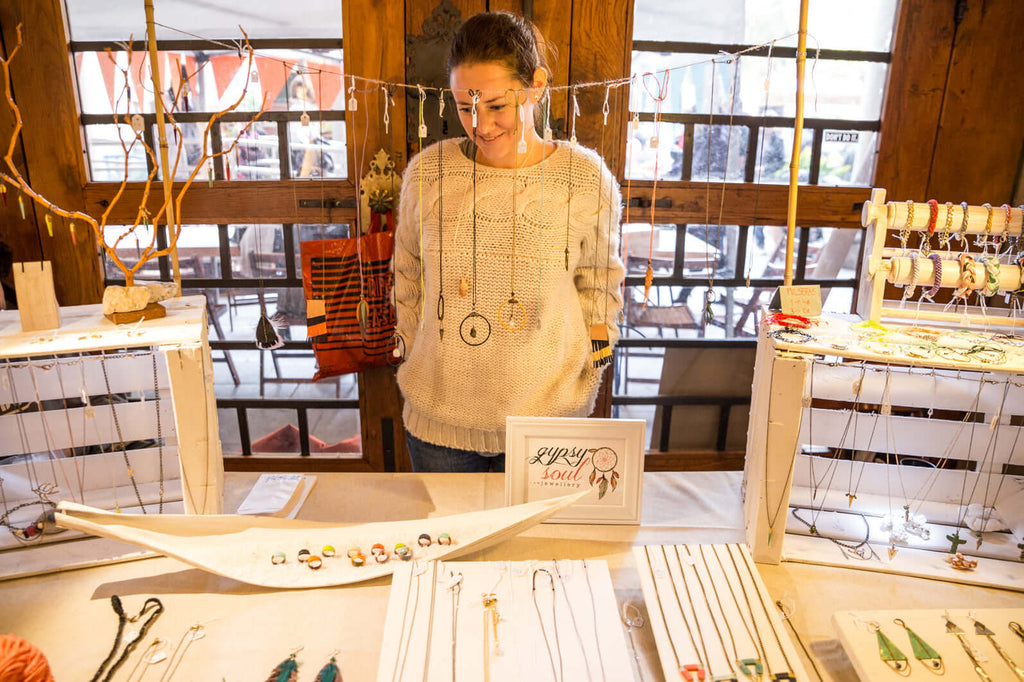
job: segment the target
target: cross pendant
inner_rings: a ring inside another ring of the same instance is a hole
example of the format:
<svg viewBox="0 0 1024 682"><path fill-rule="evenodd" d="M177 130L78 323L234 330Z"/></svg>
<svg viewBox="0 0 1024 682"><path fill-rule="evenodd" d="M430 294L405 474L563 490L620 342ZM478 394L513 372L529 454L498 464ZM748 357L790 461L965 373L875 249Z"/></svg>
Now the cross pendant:
<svg viewBox="0 0 1024 682"><path fill-rule="evenodd" d="M961 539L958 532L955 534L950 534L946 536L946 539L951 540L950 554L956 554L958 550L959 545L966 543L966 540Z"/></svg>

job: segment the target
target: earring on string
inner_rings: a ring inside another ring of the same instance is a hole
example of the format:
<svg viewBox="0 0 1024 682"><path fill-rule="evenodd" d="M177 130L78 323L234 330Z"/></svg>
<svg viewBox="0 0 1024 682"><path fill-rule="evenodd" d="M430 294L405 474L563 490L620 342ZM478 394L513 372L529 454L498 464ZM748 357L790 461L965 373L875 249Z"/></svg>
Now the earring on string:
<svg viewBox="0 0 1024 682"><path fill-rule="evenodd" d="M518 154L523 155L527 154L528 148L526 138L526 132L527 128L525 120L525 92L524 95L524 101L518 103L519 120L518 124L521 132L520 139L517 148Z"/></svg>
<svg viewBox="0 0 1024 682"><path fill-rule="evenodd" d="M329 661L320 670L315 678L315 682L341 682L341 676L339 668L336 661L336 657L341 651L336 649L332 652Z"/></svg>
<svg viewBox="0 0 1024 682"><path fill-rule="evenodd" d="M297 653L304 648L300 646L292 651L287 659L284 660L275 667L266 680L266 682L297 682L299 664L297 661Z"/></svg>
<svg viewBox="0 0 1024 682"><path fill-rule="evenodd" d="M606 236L604 257L605 283L604 290L595 296L590 329L592 367L598 369L611 362L612 357L608 329L607 301L609 286L610 233ZM597 218L595 227L594 264L591 269L593 276L593 290L597 292L597 265L599 261L602 229L610 231L612 215L609 216L609 223L603 228L601 223L602 205L604 198L604 171L600 175L598 198ZM602 110L604 123L601 130L600 153L603 159L605 152L605 144L609 106L610 85L606 89ZM603 300L600 322L596 310L598 297ZM600 497L603 497L607 484L602 474L602 488ZM595 475L591 475L591 486Z"/></svg>
<svg viewBox="0 0 1024 682"><path fill-rule="evenodd" d="M577 118L581 115L575 86L572 90L572 97L573 113L571 131L570 144L574 149L577 145L576 126Z"/></svg>
<svg viewBox="0 0 1024 682"><path fill-rule="evenodd" d="M652 149L656 149L659 141L661 106L667 96L670 71L666 69L663 73L664 79L661 83L652 72L645 73L642 81L645 89L655 102L654 127L654 133L650 139L649 144ZM653 269L652 265L655 224L656 195L659 176L659 156L656 152L655 158L650 210L650 234L649 253L645 275L643 304L641 310L645 309L649 301L650 290L653 283ZM648 83L648 77L652 77L656 85L656 91L652 93ZM709 128L709 146L710 144L710 126Z"/></svg>
<svg viewBox="0 0 1024 682"><path fill-rule="evenodd" d="M551 90L549 85L545 89L545 110L544 121L543 138L545 142L551 142L553 139L553 132L550 125L551 117Z"/></svg>

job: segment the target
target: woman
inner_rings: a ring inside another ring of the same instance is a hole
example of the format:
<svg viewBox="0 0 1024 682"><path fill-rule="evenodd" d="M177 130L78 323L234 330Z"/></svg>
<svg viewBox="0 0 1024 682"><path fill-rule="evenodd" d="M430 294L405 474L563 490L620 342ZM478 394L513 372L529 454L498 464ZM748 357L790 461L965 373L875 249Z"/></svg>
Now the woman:
<svg viewBox="0 0 1024 682"><path fill-rule="evenodd" d="M467 138L443 140L411 159L403 178L395 246L395 291L398 331L406 343L406 356L397 376L405 401L403 416L414 471L504 471L505 425L506 416L585 416L592 411L603 368L593 361L591 335L616 342L623 267L616 250L621 197L612 175L595 152L567 142L544 140L531 123L542 114L548 75L543 59L543 40L530 22L505 12L476 14L464 23L452 42L447 63L452 93Z"/></svg>

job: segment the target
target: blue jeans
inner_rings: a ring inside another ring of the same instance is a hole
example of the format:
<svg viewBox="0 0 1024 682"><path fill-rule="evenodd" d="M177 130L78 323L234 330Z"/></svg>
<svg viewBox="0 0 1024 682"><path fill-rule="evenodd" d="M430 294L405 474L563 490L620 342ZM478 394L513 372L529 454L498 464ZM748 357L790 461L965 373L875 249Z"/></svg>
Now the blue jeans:
<svg viewBox="0 0 1024 682"><path fill-rule="evenodd" d="M505 472L505 453L486 453L452 448L423 441L407 433L407 444L413 471L418 472Z"/></svg>

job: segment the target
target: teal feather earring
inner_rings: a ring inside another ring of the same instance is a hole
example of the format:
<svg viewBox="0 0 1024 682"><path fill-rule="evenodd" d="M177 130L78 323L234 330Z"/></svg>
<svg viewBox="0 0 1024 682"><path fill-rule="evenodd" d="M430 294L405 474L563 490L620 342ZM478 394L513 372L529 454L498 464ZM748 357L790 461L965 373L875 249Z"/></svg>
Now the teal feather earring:
<svg viewBox="0 0 1024 682"><path fill-rule="evenodd" d="M299 665L296 659L297 654L301 647L292 652L289 657L276 666L265 682L296 682L298 678L298 669Z"/></svg>
<svg viewBox="0 0 1024 682"><path fill-rule="evenodd" d="M336 649L332 654L328 663L322 667L315 678L315 682L342 682L340 671L336 663L336 655L340 652Z"/></svg>

